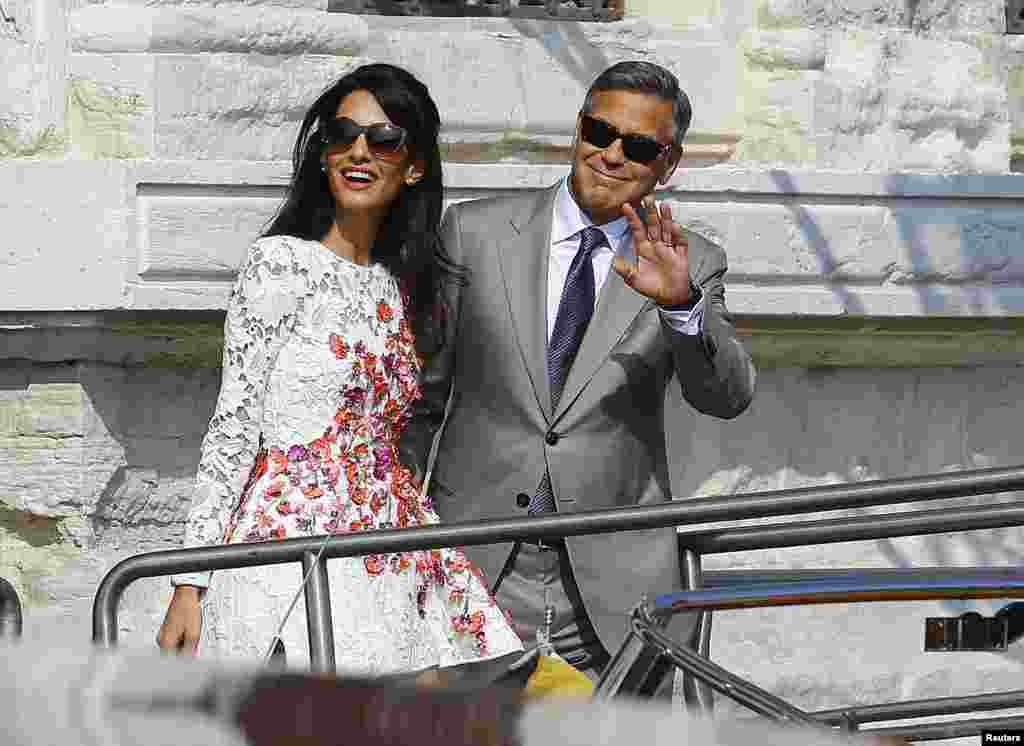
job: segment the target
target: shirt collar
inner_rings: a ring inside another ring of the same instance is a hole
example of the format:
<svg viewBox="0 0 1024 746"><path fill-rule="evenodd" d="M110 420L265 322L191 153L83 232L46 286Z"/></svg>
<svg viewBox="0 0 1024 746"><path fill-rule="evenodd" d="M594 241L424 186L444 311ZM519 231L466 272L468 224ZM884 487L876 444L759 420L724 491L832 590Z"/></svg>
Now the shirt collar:
<svg viewBox="0 0 1024 746"><path fill-rule="evenodd" d="M587 227L594 225L588 216L578 206L569 188L569 177L564 177L559 187L555 200L552 230L552 243L557 243L570 238ZM628 221L625 217L621 217L608 223L596 226L604 232L610 246L614 246L626 233L629 226Z"/></svg>

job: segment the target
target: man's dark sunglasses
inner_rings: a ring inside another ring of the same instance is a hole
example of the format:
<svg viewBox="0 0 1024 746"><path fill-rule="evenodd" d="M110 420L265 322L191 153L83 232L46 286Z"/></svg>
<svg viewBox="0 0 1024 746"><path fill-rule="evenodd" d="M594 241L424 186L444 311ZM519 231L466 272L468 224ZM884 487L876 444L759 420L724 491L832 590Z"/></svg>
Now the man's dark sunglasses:
<svg viewBox="0 0 1024 746"><path fill-rule="evenodd" d="M599 148L606 148L621 138L623 153L629 160L643 164L649 164L673 148L671 144L662 144L647 136L632 134L624 134L611 125L584 113L581 117L581 124L580 133L583 140Z"/></svg>
<svg viewBox="0 0 1024 746"><path fill-rule="evenodd" d="M321 126L321 138L325 145L349 147L357 140L360 135L365 134L367 145L375 157L395 156L405 143L408 132L403 128L392 124L378 123L366 126L359 125L347 117L324 120Z"/></svg>

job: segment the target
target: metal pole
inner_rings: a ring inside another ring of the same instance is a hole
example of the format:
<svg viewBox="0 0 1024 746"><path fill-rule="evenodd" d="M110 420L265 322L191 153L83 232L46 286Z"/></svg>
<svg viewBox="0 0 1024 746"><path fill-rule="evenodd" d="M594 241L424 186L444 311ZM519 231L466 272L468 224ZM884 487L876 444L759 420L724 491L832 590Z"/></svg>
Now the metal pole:
<svg viewBox="0 0 1024 746"><path fill-rule="evenodd" d="M853 570L846 578L827 578L809 582L759 583L742 587L707 589L662 595L655 599L650 612L652 619L663 619L678 613L702 609L733 609L838 603L929 600L945 599L1024 598L1024 569L1010 568L960 573L952 577L920 577L909 572L903 577L883 578L857 575Z"/></svg>
<svg viewBox="0 0 1024 746"><path fill-rule="evenodd" d="M859 733L864 736L890 737L894 739L905 739L912 742L953 739L980 736L984 730L1018 730L1024 728L1024 717L1011 717L984 719L969 719L956 722L917 724L904 726L863 729Z"/></svg>
<svg viewBox="0 0 1024 746"><path fill-rule="evenodd" d="M845 715L850 715L859 723L900 720L914 718L955 715L974 712L1016 708L1024 707L1024 689L1004 692L987 694L908 701L883 704L841 708L810 713L818 721L836 726Z"/></svg>
<svg viewBox="0 0 1024 746"><path fill-rule="evenodd" d="M695 653L668 637L651 623L644 621L642 612L637 612L635 620L639 625L639 632L649 645L659 648L678 665L723 694L758 713L774 720L821 728L827 726L813 719L811 715Z"/></svg>
<svg viewBox="0 0 1024 746"><path fill-rule="evenodd" d="M684 671L682 675L683 697L685 703L690 707L694 707L706 713L713 712L713 691L707 683L695 678ZM681 549L680 554L685 589L698 590L704 587L700 555L689 549ZM711 611L703 610L697 613L696 625L690 640L684 642L690 647L694 647L699 655L709 659Z"/></svg>
<svg viewBox="0 0 1024 746"><path fill-rule="evenodd" d="M23 625L22 609L19 597L15 589L7 580L0 578L0 638L17 638L21 637Z"/></svg>
<svg viewBox="0 0 1024 746"><path fill-rule="evenodd" d="M335 674L336 668L332 615L330 601L330 594L326 563L324 559L317 560L317 555L312 552L305 552L302 556L303 576L313 570L304 589L309 640L311 671L319 673Z"/></svg>
<svg viewBox="0 0 1024 746"><path fill-rule="evenodd" d="M967 530L963 527L968 524L971 530L1004 528L1024 525L1024 502L1017 501L989 506L953 508L937 510L910 511L882 516L831 519L679 533L679 544L704 554L711 554L808 545L945 533Z"/></svg>

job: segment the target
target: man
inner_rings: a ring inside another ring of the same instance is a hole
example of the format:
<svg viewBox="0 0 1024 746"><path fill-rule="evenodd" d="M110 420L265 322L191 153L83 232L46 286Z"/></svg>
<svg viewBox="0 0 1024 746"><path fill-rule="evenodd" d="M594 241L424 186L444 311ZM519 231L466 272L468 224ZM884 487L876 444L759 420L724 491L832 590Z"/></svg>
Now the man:
<svg viewBox="0 0 1024 746"><path fill-rule="evenodd" d="M448 208L441 236L452 259L467 266L469 283L449 290L448 346L425 367L422 399L402 441L408 464L424 474L431 443L452 393L448 420L439 444L430 492L439 515L447 522L662 503L671 499L663 414L666 385L675 376L687 401L700 412L727 419L742 413L753 397L755 371L727 318L723 288L726 260L723 249L673 224L667 207L641 206L641 201L670 179L681 158L681 142L691 118L690 103L672 73L648 62L623 62L608 69L593 83L577 121L570 176L542 192L463 203ZM468 547L466 551L493 584L496 597L528 645L542 628L560 655L594 679L627 634L627 613L645 594L680 590L681 579L674 528L566 538L563 542Z"/></svg>

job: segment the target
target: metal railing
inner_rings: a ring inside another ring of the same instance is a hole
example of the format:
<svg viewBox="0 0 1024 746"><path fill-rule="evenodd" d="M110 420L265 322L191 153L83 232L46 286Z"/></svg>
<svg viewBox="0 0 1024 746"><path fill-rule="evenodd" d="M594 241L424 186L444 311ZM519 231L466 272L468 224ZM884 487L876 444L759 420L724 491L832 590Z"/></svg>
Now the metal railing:
<svg viewBox="0 0 1024 746"><path fill-rule="evenodd" d="M698 524L967 497L1024 489L1024 467L954 472L916 477L695 499L658 505L389 530L337 535L328 540L321 559L381 554L454 546L466 546ZM691 610L711 609L710 599L744 592L750 606L765 589L763 582L757 588L701 589L700 554L1019 526L1024 525L1024 500L988 506L969 506L864 517L860 516L680 533L690 593L711 595L687 597L701 600L690 605ZM117 609L125 588L137 579L171 574L301 562L307 571L324 543L323 536L258 543L228 545L156 552L128 558L109 570L96 593L93 610L93 639L98 645L115 645L117 638ZM328 580L325 562L317 562L305 594L312 670L333 673L334 663ZM708 624L702 625L701 648L705 656L670 642L685 653L672 659L690 672L713 670L716 675L732 676L706 658L711 633L709 612L704 612ZM763 691L755 696L767 696L774 712L785 718L818 722L814 714L803 712ZM796 584L807 593L821 591L830 578L817 578L818 585ZM833 601L856 599L855 587L847 585L844 596L832 596ZM845 722L864 714L860 709L846 709ZM667 641L648 636L646 640L664 651ZM1004 596L1018 595L1016 584ZM709 677L696 675L706 685Z"/></svg>
<svg viewBox="0 0 1024 746"><path fill-rule="evenodd" d="M336 535L326 544L323 559L391 553L454 546L466 546L677 526L954 498L1024 489L1024 466L945 473L925 476L695 499L655 505L506 519L494 519L418 528L390 529ZM322 536L257 543L224 545L156 552L126 558L109 571L99 586L93 605L93 642L112 646L117 640L117 607L126 587L137 579L173 574L299 562L310 563L323 544ZM847 536L865 539L892 535L884 530L887 523L900 520L900 535L915 535L918 525L923 533L1024 525L1024 500L985 508L945 509L939 517L931 511L890 516L872 516L869 521L858 517L732 530L734 535L749 537L744 532L769 532L753 540L744 537L743 549L775 547L771 540L793 542L797 533L804 544L851 540ZM306 602L311 629L321 626L330 594L323 562L311 577ZM681 541L713 551L735 551L723 537L723 529L681 536ZM323 645L311 646L311 661L318 670L326 670L326 660L319 652L332 636L329 628L318 630Z"/></svg>
<svg viewBox="0 0 1024 746"><path fill-rule="evenodd" d="M848 731L859 730L862 723L1023 707L1024 691L848 708L814 713L803 711L670 638L662 629L674 614L703 610L742 609L815 604L953 599L1024 598L1024 569L958 569L934 578L934 568L927 570L864 571L836 571L796 582L766 582L762 579L746 585L728 584L724 587L681 592L658 597L652 604L642 603L633 612L631 632L609 664L595 690L595 698L609 698L623 692L647 694L655 692L675 665L726 696L758 713L775 720L811 727L839 727ZM1024 723L1024 716L868 729L871 734L907 737L919 741L978 735L984 728L1020 728Z"/></svg>
<svg viewBox="0 0 1024 746"><path fill-rule="evenodd" d="M22 610L20 599L15 589L7 580L0 578L0 638L9 637L17 638L21 636L23 623Z"/></svg>

